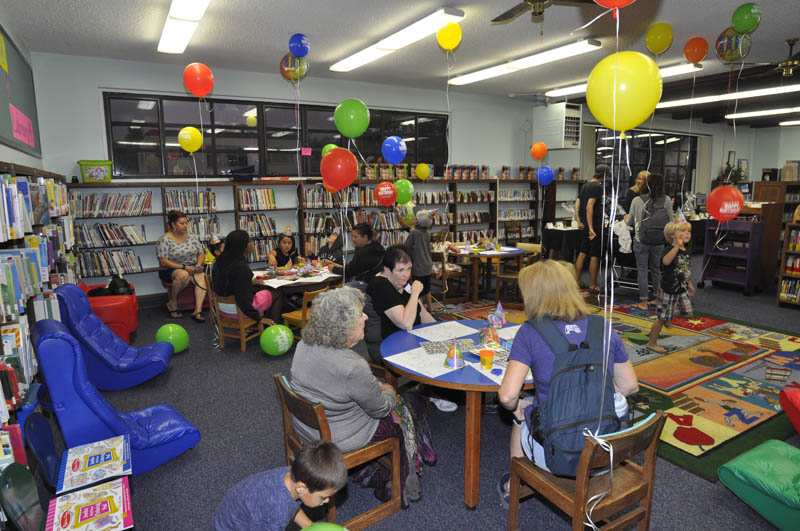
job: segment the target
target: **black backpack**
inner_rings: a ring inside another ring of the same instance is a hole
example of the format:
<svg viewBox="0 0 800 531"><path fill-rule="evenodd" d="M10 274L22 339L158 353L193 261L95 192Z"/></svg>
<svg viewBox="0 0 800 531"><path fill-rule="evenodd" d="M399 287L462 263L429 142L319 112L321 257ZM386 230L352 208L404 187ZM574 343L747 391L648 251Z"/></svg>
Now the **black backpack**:
<svg viewBox="0 0 800 531"><path fill-rule="evenodd" d="M108 285L104 287L95 288L88 291L87 295L91 297L97 296L116 295L126 295L133 294L134 291L130 284L123 278L117 275L112 275Z"/></svg>
<svg viewBox="0 0 800 531"><path fill-rule="evenodd" d="M551 319L529 320L528 323L532 325L555 354L553 373L550 383L548 399L532 408L530 422L531 434L544 449L546 464L552 473L559 476L574 477L585 440L583 430L587 429L594 433L598 428L599 418L599 435L620 430L620 421L615 413L613 377L608 372L603 382L604 345L603 340L605 320L599 316L592 315L587 317L588 327L586 339L578 345L569 343Z"/></svg>
<svg viewBox="0 0 800 531"><path fill-rule="evenodd" d="M671 221L671 217L665 205L665 197L659 199L661 205L655 205L652 199L648 199L645 203L644 213L644 217L639 226L639 241L644 244L654 246L667 244L664 234L664 227ZM647 207L648 204L653 204L653 209L651 212Z"/></svg>

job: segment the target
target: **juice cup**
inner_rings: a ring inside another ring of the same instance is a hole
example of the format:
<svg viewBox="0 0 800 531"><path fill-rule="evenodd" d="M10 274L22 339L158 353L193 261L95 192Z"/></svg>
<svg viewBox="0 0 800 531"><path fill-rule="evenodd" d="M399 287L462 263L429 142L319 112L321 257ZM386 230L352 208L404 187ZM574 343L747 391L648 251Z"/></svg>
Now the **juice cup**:
<svg viewBox="0 0 800 531"><path fill-rule="evenodd" d="M479 351L480 363L482 368L487 371L491 371L493 366L494 351L490 349L482 349Z"/></svg>

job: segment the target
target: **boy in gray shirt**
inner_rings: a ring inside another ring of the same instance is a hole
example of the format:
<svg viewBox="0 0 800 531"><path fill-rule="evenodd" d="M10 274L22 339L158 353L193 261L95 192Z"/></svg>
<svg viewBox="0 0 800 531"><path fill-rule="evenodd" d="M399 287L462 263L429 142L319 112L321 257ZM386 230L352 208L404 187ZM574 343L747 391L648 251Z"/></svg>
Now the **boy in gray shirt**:
<svg viewBox="0 0 800 531"><path fill-rule="evenodd" d="M430 285L433 263L431 253L431 243L430 228L433 226L431 210L419 210L416 215L416 224L411 230L405 243L405 247L412 260L412 279L420 281L423 285L423 289L420 295L420 299L423 300L428 310L431 311L431 300Z"/></svg>

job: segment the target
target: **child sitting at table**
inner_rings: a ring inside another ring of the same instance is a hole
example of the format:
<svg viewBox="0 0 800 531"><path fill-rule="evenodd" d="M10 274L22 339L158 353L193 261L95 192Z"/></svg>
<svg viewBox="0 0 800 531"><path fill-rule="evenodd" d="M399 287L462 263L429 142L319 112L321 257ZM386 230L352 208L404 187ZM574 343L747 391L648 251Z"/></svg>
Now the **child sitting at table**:
<svg viewBox="0 0 800 531"><path fill-rule="evenodd" d="M278 236L278 249L269 252L268 257L268 262L272 267L290 268L298 262L298 253L295 246L295 241L293 236L290 231L285 231Z"/></svg>
<svg viewBox="0 0 800 531"><path fill-rule="evenodd" d="M255 529L266 531L283 531L291 521L303 529L313 524L300 507L301 502L309 508L319 507L329 502L331 497L346 484L348 476L342 453L335 444L327 442L316 442L305 447L296 455L291 467L279 467L249 476L235 485L228 491L214 516L213 527L215 531L237 531Z"/></svg>

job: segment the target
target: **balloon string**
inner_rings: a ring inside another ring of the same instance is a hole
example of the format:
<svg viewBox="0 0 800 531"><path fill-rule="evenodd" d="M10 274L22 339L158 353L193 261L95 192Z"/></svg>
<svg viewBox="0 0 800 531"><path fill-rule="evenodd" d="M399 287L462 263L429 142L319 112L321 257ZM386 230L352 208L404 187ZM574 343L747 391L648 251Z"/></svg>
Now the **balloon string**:
<svg viewBox="0 0 800 531"><path fill-rule="evenodd" d="M587 23L582 26L571 31L570 36L577 32L587 28L604 16L612 12L613 14L614 8L605 11L600 14ZM618 21L618 16L617 19Z"/></svg>
<svg viewBox="0 0 800 531"><path fill-rule="evenodd" d="M451 156L451 133L453 120L449 90L449 83L452 71L455 65L455 59L454 55L450 50L445 55L447 71L446 76L447 77L445 90L448 119L448 123L446 131L447 149L448 149L447 160L447 165L450 166Z"/></svg>
<svg viewBox="0 0 800 531"><path fill-rule="evenodd" d="M296 156L297 176L302 178L301 163L301 137L300 139L301 131L301 126L300 121L301 117L300 106L300 92L299 81L293 84L293 91L295 107L294 111L296 132L296 150L295 148Z"/></svg>
<svg viewBox="0 0 800 531"><path fill-rule="evenodd" d="M651 165L652 161L653 149L653 125L654 121L655 109L651 115L649 130L648 142L649 148L649 153L648 162L646 170L649 172Z"/></svg>
<svg viewBox="0 0 800 531"><path fill-rule="evenodd" d="M202 106L202 98L198 98L198 108L200 125L201 139L201 144L200 149L202 153L204 146L204 138L205 133L204 128ZM198 208L199 206L199 180L196 162L194 157L194 153L192 153L192 159L194 167L195 181L196 195L196 199L198 202Z"/></svg>
<svg viewBox="0 0 800 531"><path fill-rule="evenodd" d="M734 151L737 146L737 133L736 118L734 116L733 120L733 137ZM737 77L735 86L734 91L738 92L739 88L739 84L742 73L744 66L744 61L740 65L740 69ZM733 165L730 165L726 179L725 183L730 183L731 178L733 171ZM737 97L734 104L734 115L737 114L739 101Z"/></svg>
<svg viewBox="0 0 800 531"><path fill-rule="evenodd" d="M353 148L356 152L361 160L365 165L366 167L367 163L367 162L358 148L354 139L349 139L348 143L348 147L350 147L351 142Z"/></svg>

